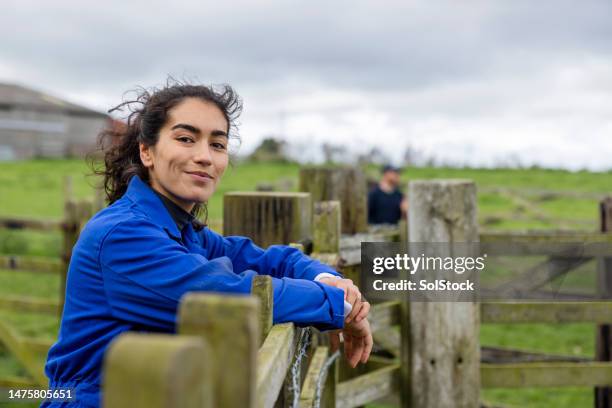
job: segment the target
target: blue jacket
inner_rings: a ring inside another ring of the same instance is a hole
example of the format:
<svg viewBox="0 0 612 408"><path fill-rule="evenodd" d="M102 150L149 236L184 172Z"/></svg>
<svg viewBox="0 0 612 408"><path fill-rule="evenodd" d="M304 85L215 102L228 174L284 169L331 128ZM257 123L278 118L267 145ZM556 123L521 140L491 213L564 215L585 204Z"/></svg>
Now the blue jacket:
<svg viewBox="0 0 612 408"><path fill-rule="evenodd" d="M73 251L67 278L65 302L58 340L49 351L45 369L51 388L66 387L75 389L78 401L64 407L99 407L102 360L106 349L114 337L126 331L174 332L178 302L185 293L191 291L205 291L249 293L252 279L258 273L272 276L274 292L274 323L293 322L300 325L313 325L321 329L334 329L343 327L344 307L344 291L312 280L321 272L337 274L331 267L309 258L294 248L278 245L263 250L246 237L224 237L206 228L197 233L189 222L181 232L160 199L149 186L137 177L132 177L125 196L94 216L85 226ZM63 404L44 402L41 407L59 407Z"/></svg>

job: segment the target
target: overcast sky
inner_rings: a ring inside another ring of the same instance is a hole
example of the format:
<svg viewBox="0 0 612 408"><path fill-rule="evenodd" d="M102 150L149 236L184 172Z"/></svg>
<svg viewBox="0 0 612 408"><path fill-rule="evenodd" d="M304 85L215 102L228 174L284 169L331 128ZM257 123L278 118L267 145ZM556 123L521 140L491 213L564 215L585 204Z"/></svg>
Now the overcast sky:
<svg viewBox="0 0 612 408"><path fill-rule="evenodd" d="M168 75L206 83L231 83L244 98L240 153L249 153L266 135L283 133L302 158L316 158L323 142L342 145L354 152L366 152L376 146L399 163L408 145L421 154L449 163L491 166L497 163L537 164L548 167L612 169L612 1L355 1L183 1L96 1L4 1L0 18L0 81L19 82L103 111L122 101L123 93L139 85L147 87L162 84Z"/></svg>

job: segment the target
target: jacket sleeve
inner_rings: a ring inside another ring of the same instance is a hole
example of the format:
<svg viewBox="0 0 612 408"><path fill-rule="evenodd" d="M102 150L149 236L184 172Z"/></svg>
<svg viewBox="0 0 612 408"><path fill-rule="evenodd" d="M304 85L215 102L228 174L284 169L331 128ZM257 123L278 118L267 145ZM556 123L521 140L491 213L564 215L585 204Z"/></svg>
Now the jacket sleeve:
<svg viewBox="0 0 612 408"><path fill-rule="evenodd" d="M147 219L130 219L119 223L106 236L101 244L99 258L109 305L114 316L138 326L166 331L174 331L178 304L184 294L191 291L207 291L241 293L250 294L252 280L256 272L248 269L235 274L231 259L226 256L209 259L199 254L191 253L184 247L169 237L165 231ZM275 296L281 299L278 312L275 307L275 322L293 321L304 325L312 324L323 329L343 327L343 291L314 282L291 279L275 279L273 283Z"/></svg>
<svg viewBox="0 0 612 408"><path fill-rule="evenodd" d="M250 238L236 236L224 237L206 228L204 232L205 245L212 250L211 257L226 256L231 259L236 271L251 269L256 271L260 274L266 274L276 278L289 277L287 278L314 280L320 273L328 273L339 277L343 276L331 267L307 256L297 249L284 245L272 245L265 250L254 244Z"/></svg>

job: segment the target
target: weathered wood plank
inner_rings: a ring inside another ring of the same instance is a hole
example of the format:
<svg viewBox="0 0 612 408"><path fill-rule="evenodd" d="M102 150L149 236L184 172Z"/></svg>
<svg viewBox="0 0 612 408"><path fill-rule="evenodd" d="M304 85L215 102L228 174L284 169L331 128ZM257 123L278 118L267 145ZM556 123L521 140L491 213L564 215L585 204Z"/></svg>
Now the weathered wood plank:
<svg viewBox="0 0 612 408"><path fill-rule="evenodd" d="M511 295L511 299L516 302L527 302L531 301L536 302L542 302L546 301L557 302L564 302L568 301L573 302L585 302L600 301L601 299L598 295L594 294L562 291L542 290L534 290L527 292L513 292ZM500 291L483 288L480 289L481 303L498 302L501 300L509 299L508 295L504 295L499 292Z"/></svg>
<svg viewBox="0 0 612 408"><path fill-rule="evenodd" d="M343 266L350 266L359 265L361 262L361 242L396 242L400 240L400 233L397 226L369 226L368 230L369 231L350 235L341 235L340 240L340 258L341 256Z"/></svg>
<svg viewBox="0 0 612 408"><path fill-rule="evenodd" d="M341 214L340 201L319 201L314 203L313 212L313 252L322 253L339 253L341 230Z"/></svg>
<svg viewBox="0 0 612 408"><path fill-rule="evenodd" d="M44 361L41 361L34 352L26 347L18 334L11 327L0 321L0 341L19 362L23 366L34 382L42 386L46 386L47 382L47 378L44 373Z"/></svg>
<svg viewBox="0 0 612 408"><path fill-rule="evenodd" d="M538 264L524 272L519 276L512 280L504 283L494 289L507 298L520 293L533 291L538 289L556 279L581 266L592 259L583 257L579 258L563 257L551 257L545 261Z"/></svg>
<svg viewBox="0 0 612 408"><path fill-rule="evenodd" d="M370 325L372 332L376 332L380 330L386 329L392 326L400 324L400 301L389 301L387 302L380 303L371 306L368 319L370 321Z"/></svg>
<svg viewBox="0 0 612 408"><path fill-rule="evenodd" d="M570 386L574 387L585 386L612 385L612 362L580 362L572 363L568 362L560 363L547 362L547 363L501 364L481 364L481 379L483 388L562 387Z"/></svg>
<svg viewBox="0 0 612 408"><path fill-rule="evenodd" d="M325 369L329 370L326 374L325 382L321 385L320 394L320 399L321 405L325 407L334 406L336 401L336 391L335 386L337 379L337 368L335 362L326 369L325 364L329 356L329 348L326 346L318 346L315 350L310 362L305 378L299 400L299 408L309 408L314 406L316 396L317 383L321 375L325 375L324 372Z"/></svg>
<svg viewBox="0 0 612 408"><path fill-rule="evenodd" d="M384 397L399 391L399 382L400 368L399 364L393 364L387 367L381 368L371 372L338 384L337 389L336 404L337 408L350 408L360 406Z"/></svg>
<svg viewBox="0 0 612 408"><path fill-rule="evenodd" d="M585 362L592 361L592 359L577 356L563 355L555 355L551 354L537 353L521 350L498 347L482 346L481 349L481 363L488 363L500 364L515 363L538 362Z"/></svg>
<svg viewBox="0 0 612 408"><path fill-rule="evenodd" d="M489 256L512 255L524 256L529 255L543 255L577 257L612 256L612 234L592 233L587 232L549 233L542 232L530 233L494 232L496 233L480 233L480 245L481 253L485 253Z"/></svg>
<svg viewBox="0 0 612 408"><path fill-rule="evenodd" d="M310 195L306 193L270 192L231 192L224 195L223 227L224 235L238 235L250 237L257 245L264 247L274 244L282 244L286 245L292 242L300 242L311 237L312 207Z"/></svg>
<svg viewBox="0 0 612 408"><path fill-rule="evenodd" d="M331 266L335 269L339 269L344 265L344 261L339 254L335 253L318 253L314 252L309 255L310 257L319 261L323 263Z"/></svg>
<svg viewBox="0 0 612 408"><path fill-rule="evenodd" d="M484 232L479 234L481 243L493 243L495 242L504 244L509 243L523 243L527 244L554 243L612 243L612 234L606 234L598 232L590 232L570 231L562 233L560 232L545 232L531 232L527 233L521 232Z"/></svg>
<svg viewBox="0 0 612 408"><path fill-rule="evenodd" d="M400 357L401 337L400 332L393 328L388 328L373 332L373 338L376 345L381 347L389 352L396 357Z"/></svg>
<svg viewBox="0 0 612 408"><path fill-rule="evenodd" d="M361 263L361 242L391 242L396 240L397 235L393 234L377 233L357 233L359 234L347 235L342 235L340 239L340 256L343 261L343 265L349 266L358 265Z"/></svg>
<svg viewBox="0 0 612 408"><path fill-rule="evenodd" d="M62 258L64 267L60 274L59 301L57 309L58 316L62 315L65 296L67 276L70 261L73 249L77 242L81 227L81 221L79 218L79 212L78 203L71 198L70 187L67 187L66 197L70 197L64 202L64 216L63 237ZM71 182L67 181L65 185L70 186ZM67 178L67 180L71 180L71 178Z"/></svg>
<svg viewBox="0 0 612 408"><path fill-rule="evenodd" d="M162 334L124 333L114 340L105 354L103 378L103 406L117 408L157 408L174 407L181 408L213 408L211 370L208 361L211 353L203 339L197 336L177 336Z"/></svg>
<svg viewBox="0 0 612 408"><path fill-rule="evenodd" d="M378 231L374 229L367 232L357 233L349 235L341 234L340 242L340 246L341 250L346 249L357 248L361 248L361 242L394 242L398 239L399 235L398 231L395 229L391 231Z"/></svg>
<svg viewBox="0 0 612 408"><path fill-rule="evenodd" d="M192 292L185 295L181 300L178 316L178 330L180 334L195 335L201 336L214 352L210 357L213 363L215 406L226 407L232 407L237 406L249 408L255 406L256 369L256 360L260 337L259 332L259 302L252 296Z"/></svg>
<svg viewBox="0 0 612 408"><path fill-rule="evenodd" d="M49 339L43 339L27 337L22 337L21 340L22 345L27 349L32 351L34 353L40 355L46 355L48 351L54 343L56 341Z"/></svg>
<svg viewBox="0 0 612 408"><path fill-rule="evenodd" d="M13 217L0 217L0 229L19 230L29 230L50 231L61 230L63 227L63 220L54 220L32 219Z"/></svg>
<svg viewBox="0 0 612 408"><path fill-rule="evenodd" d="M612 319L597 327L595 346L595 359L599 361L612 361L612 323ZM602 257L597 260L597 276L596 291L599 296L605 299L612 299L612 257ZM609 235L612 230L612 197L607 197L599 202L600 218L600 231ZM595 406L598 408L612 408L612 387L595 388Z"/></svg>
<svg viewBox="0 0 612 408"><path fill-rule="evenodd" d="M257 407L273 407L276 400L284 384L285 378L293 357L294 326L290 323L287 323L274 326L257 354Z"/></svg>
<svg viewBox="0 0 612 408"><path fill-rule="evenodd" d="M268 275L257 275L252 282L252 294L258 298L260 303L260 312L259 316L260 322L260 345L263 344L272 327L273 321L273 295L272 278Z"/></svg>
<svg viewBox="0 0 612 408"><path fill-rule="evenodd" d="M317 379L322 367L323 366L328 355L328 347L324 346L317 347L310 361L310 364L304 380L299 400L300 404L299 403L300 408L312 407L315 394Z"/></svg>
<svg viewBox="0 0 612 408"><path fill-rule="evenodd" d="M31 257L12 255L0 255L0 269L47 273L61 273L64 267L62 260L58 258Z"/></svg>
<svg viewBox="0 0 612 408"><path fill-rule="evenodd" d="M479 305L474 302L413 302L402 306L402 344L401 348L402 374L402 406L427 408L478 407L480 396L480 384ZM408 238L411 243L449 243L446 247L436 245L434 256L456 256L452 244L478 242L478 229L476 187L471 180L422 180L410 182L408 195L410 199L408 219L409 230ZM431 271L430 276L435 275L438 271Z"/></svg>
<svg viewBox="0 0 612 408"><path fill-rule="evenodd" d="M24 377L8 376L0 377L0 388L26 389L42 389L47 387L43 386L32 380L28 378Z"/></svg>
<svg viewBox="0 0 612 408"><path fill-rule="evenodd" d="M612 321L612 302L570 302L556 303L534 302L523 302L519 303L485 303L481 304L481 323L568 323L581 322L604 323Z"/></svg>
<svg viewBox="0 0 612 408"><path fill-rule="evenodd" d="M23 312L47 314L56 314L59 306L57 301L39 298L20 296L3 296L0 300L0 309L18 312Z"/></svg>
<svg viewBox="0 0 612 408"><path fill-rule="evenodd" d="M612 234L590 233L548 233L496 233L490 232L479 234L481 253L485 253L490 256L516 255L520 256L533 255L547 255L554 256L564 252L569 256L576 255L585 257L602 256L612 256L612 246L606 244L612 243ZM361 242L389 242L396 241L400 238L399 231L358 233L350 235L342 235L340 242L340 255L348 265L360 264L360 248Z"/></svg>
<svg viewBox="0 0 612 408"><path fill-rule="evenodd" d="M301 167L299 177L299 191L311 193L313 202L322 201L337 200L341 202L341 211L342 233L349 234L367 231L367 196L365 176L359 168L351 167L339 167Z"/></svg>

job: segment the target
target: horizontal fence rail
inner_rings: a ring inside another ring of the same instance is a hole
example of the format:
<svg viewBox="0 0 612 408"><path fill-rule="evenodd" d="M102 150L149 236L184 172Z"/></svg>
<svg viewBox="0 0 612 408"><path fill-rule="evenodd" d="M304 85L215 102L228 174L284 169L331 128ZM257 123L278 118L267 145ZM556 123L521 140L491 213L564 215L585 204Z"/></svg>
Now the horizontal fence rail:
<svg viewBox="0 0 612 408"><path fill-rule="evenodd" d="M544 387L567 387L612 385L612 362L533 362L520 364L481 364L481 379L483 388L511 388Z"/></svg>
<svg viewBox="0 0 612 408"><path fill-rule="evenodd" d="M580 322L599 323L607 323L612 321L612 302L574 302L552 303L534 302L532 303L523 302L519 303L485 303L481 304L481 323L576 323Z"/></svg>
<svg viewBox="0 0 612 408"><path fill-rule="evenodd" d="M5 296L0 298L0 309L15 312L19 312L36 313L54 315L58 314L59 302L55 300L22 296Z"/></svg>
<svg viewBox="0 0 612 408"><path fill-rule="evenodd" d="M49 231L56 231L64 229L65 222L61 220L27 219L28 218L8 217L0 217L0 229L17 230L24 230Z"/></svg>
<svg viewBox="0 0 612 408"><path fill-rule="evenodd" d="M54 273L59 274L64 270L65 266L64 262L58 258L22 256L14 255L0 255L0 269L46 273Z"/></svg>

